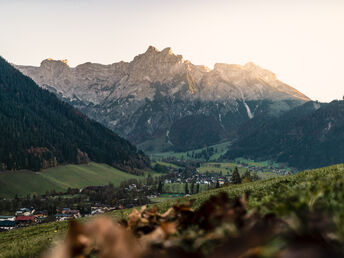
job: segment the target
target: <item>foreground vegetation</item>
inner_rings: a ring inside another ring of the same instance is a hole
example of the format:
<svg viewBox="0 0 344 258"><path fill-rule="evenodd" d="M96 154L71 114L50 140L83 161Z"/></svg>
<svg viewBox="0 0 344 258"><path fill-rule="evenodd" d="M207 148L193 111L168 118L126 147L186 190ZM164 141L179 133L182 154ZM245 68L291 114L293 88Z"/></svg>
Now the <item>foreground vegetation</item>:
<svg viewBox="0 0 344 258"><path fill-rule="evenodd" d="M192 204L192 208L197 209L207 200L212 196L221 192L226 192L230 198L239 197L245 194L249 194L247 205L249 209L255 209L262 216L269 214L273 214L280 218L294 218L293 221L297 230L301 229L301 225L309 226L311 222L309 219L309 214L316 214L324 217L333 222L334 226L331 232L332 237L341 243L344 243L344 194L342 190L344 183L344 165L334 165L334 166L318 169L305 171L296 175L269 179L238 185L233 185L204 192L193 196L189 198L183 198L179 200L184 203L191 198L195 200ZM4 233L0 233L0 248L1 252L0 257L36 257L45 249L49 246L56 237L66 231L67 227L67 223L57 222L28 228L20 229ZM118 220L127 217L131 210L120 210L109 214L109 215ZM158 204L158 209L160 212L165 211L175 203L175 199ZM281 248L280 244L274 244L271 248Z"/></svg>
<svg viewBox="0 0 344 258"><path fill-rule="evenodd" d="M43 194L47 191L55 190L56 192L65 191L69 188L81 188L92 185L103 185L111 183L116 187L123 181L131 179L141 179L145 176L138 176L121 171L108 165L91 162L90 164L74 165L65 165L47 169L37 172L30 171L0 172L0 197L13 197L17 194L19 196L25 196L28 194ZM149 172L153 175L156 173Z"/></svg>

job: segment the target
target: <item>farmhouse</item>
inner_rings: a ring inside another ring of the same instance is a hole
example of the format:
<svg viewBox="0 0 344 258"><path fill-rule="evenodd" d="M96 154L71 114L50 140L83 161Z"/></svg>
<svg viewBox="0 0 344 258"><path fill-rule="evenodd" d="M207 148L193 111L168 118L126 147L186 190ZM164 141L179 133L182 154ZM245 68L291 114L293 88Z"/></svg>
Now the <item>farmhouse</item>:
<svg viewBox="0 0 344 258"><path fill-rule="evenodd" d="M59 221L69 220L75 218L79 218L81 217L80 212L79 210L73 210L69 208L62 208L64 209L59 209L57 210L57 214L55 216L56 220Z"/></svg>
<svg viewBox="0 0 344 258"><path fill-rule="evenodd" d="M0 216L0 231L9 230L13 229L14 227L15 229L16 224L16 220L15 216Z"/></svg>
<svg viewBox="0 0 344 258"><path fill-rule="evenodd" d="M6 230L10 230L15 228L16 226L16 221L8 220L1 220L0 223L0 231Z"/></svg>
<svg viewBox="0 0 344 258"><path fill-rule="evenodd" d="M36 221L34 216L17 216L16 218L16 222L18 226L27 226L32 224Z"/></svg>
<svg viewBox="0 0 344 258"><path fill-rule="evenodd" d="M35 210L36 209L30 208L21 208L20 210L16 211L15 216L32 216L34 214Z"/></svg>
<svg viewBox="0 0 344 258"><path fill-rule="evenodd" d="M15 221L15 216L0 216L0 221Z"/></svg>
<svg viewBox="0 0 344 258"><path fill-rule="evenodd" d="M91 208L91 215L103 214L107 212L112 211L116 209L116 207L112 207L104 205L98 205L100 204L96 205L92 207Z"/></svg>
<svg viewBox="0 0 344 258"><path fill-rule="evenodd" d="M62 221L69 220L73 219L73 216L70 214L64 214L58 213L60 214L56 214L55 217L57 221Z"/></svg>

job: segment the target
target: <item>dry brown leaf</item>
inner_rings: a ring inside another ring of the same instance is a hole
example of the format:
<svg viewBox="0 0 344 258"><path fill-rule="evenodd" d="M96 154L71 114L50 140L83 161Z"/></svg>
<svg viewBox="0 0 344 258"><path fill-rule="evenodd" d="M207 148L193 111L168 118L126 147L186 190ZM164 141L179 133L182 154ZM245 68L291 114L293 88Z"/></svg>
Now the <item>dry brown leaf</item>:
<svg viewBox="0 0 344 258"><path fill-rule="evenodd" d="M129 228L133 228L137 225L141 218L141 214L135 207L129 215L128 224Z"/></svg>
<svg viewBox="0 0 344 258"><path fill-rule="evenodd" d="M46 257L53 258L65 258L80 257L78 258L88 257L92 253L96 253L98 258L118 258L122 257L131 258L139 258L148 250L144 248L130 232L118 224L115 224L112 219L104 217L100 217L84 224L75 221L71 222L70 227L64 242L52 250Z"/></svg>
<svg viewBox="0 0 344 258"><path fill-rule="evenodd" d="M170 216L170 214L171 216L174 211L174 208L170 207L172 208L170 208L164 213L160 215L162 219L163 218L166 218Z"/></svg>

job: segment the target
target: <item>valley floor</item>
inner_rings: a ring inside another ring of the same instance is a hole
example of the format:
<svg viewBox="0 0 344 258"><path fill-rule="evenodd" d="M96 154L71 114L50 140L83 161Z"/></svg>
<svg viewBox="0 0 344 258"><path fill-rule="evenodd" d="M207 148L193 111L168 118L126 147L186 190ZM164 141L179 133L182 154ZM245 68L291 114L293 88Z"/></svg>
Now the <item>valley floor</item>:
<svg viewBox="0 0 344 258"><path fill-rule="evenodd" d="M306 171L290 176L273 178L254 182L237 185L233 185L204 192L190 197L185 197L178 200L182 202L188 201L191 198L195 200L191 206L195 209L199 208L207 199L220 192L226 192L230 198L239 197L246 193L249 193L248 204L249 209L255 208L261 215L274 213L279 218L291 217L290 218L304 219L307 214L314 213L325 214L327 218L333 218L336 224L334 231L330 233L341 243L344 243L344 204L344 195L342 190L344 183L344 164ZM63 235L66 231L68 226L68 222L56 222L0 233L0 257L36 257L49 247L58 237ZM130 210L120 210L107 214L116 220L128 217ZM165 211L175 203L175 199L157 204L159 212Z"/></svg>

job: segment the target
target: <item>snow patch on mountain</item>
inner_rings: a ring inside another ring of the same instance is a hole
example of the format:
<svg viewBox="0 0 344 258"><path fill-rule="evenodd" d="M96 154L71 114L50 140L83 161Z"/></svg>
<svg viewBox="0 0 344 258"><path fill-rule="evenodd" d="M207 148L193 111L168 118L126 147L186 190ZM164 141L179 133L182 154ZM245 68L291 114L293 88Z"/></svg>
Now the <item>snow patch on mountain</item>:
<svg viewBox="0 0 344 258"><path fill-rule="evenodd" d="M244 99L243 102L243 103L247 111L248 116L251 120L254 116L251 112L250 108L249 107L245 101Z"/></svg>

